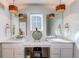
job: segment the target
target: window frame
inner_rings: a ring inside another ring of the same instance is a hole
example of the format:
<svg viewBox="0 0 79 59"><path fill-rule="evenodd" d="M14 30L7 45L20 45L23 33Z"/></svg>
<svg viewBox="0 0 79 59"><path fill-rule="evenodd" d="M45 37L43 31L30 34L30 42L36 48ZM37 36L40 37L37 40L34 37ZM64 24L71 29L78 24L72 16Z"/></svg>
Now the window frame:
<svg viewBox="0 0 79 59"><path fill-rule="evenodd" d="M37 17L37 16L41 17L40 21L41 19L41 28L40 29L38 28L39 31L43 31L43 14L31 14L30 17L30 31L35 31L37 29L33 28L32 23L33 23L32 20L33 22L33 17ZM38 20L37 18L36 20Z"/></svg>

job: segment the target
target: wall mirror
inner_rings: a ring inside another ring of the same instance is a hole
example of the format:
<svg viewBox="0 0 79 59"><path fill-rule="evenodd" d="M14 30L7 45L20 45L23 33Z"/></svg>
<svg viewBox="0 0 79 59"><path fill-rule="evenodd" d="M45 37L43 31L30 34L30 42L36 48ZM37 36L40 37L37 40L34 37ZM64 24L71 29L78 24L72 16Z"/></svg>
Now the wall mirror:
<svg viewBox="0 0 79 59"><path fill-rule="evenodd" d="M47 16L46 21L46 26L47 24L46 29L47 27L46 34L47 36L51 36L54 37L52 36L57 37L55 36L59 37L62 37L63 33L63 19L64 21L62 14L56 14L58 15L51 13L50 12Z"/></svg>
<svg viewBox="0 0 79 59"><path fill-rule="evenodd" d="M47 30L47 36L54 36L55 34L55 30L54 32L55 26L55 14L53 13L51 13L47 15L47 17L46 21L47 27L46 26Z"/></svg>
<svg viewBox="0 0 79 59"><path fill-rule="evenodd" d="M27 28L27 15L21 14L20 12L19 17L19 35L22 36L26 36L27 30L26 26Z"/></svg>

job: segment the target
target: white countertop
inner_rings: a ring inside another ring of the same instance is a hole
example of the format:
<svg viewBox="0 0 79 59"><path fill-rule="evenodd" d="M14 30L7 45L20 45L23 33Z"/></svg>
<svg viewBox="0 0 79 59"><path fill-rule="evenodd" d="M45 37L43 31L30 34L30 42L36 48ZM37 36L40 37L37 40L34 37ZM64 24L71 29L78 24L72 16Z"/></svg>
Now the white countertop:
<svg viewBox="0 0 79 59"><path fill-rule="evenodd" d="M46 41L34 41L26 40L24 44L24 47L48 47L52 44Z"/></svg>
<svg viewBox="0 0 79 59"><path fill-rule="evenodd" d="M0 41L0 43L23 43L24 45L24 47L34 47L32 46L36 47L34 46L39 47L49 47L54 43L68 43L66 44L70 43L74 43L71 41L61 40L57 39L53 39L53 41L49 40L50 41L46 40L37 41L33 40L30 40L26 38L20 39L11 38L11 39L4 40Z"/></svg>
<svg viewBox="0 0 79 59"><path fill-rule="evenodd" d="M25 41L24 37L23 39L14 39L13 38L9 39L1 40L0 43L24 43L24 39Z"/></svg>
<svg viewBox="0 0 79 59"><path fill-rule="evenodd" d="M34 47L32 46L36 47L40 47L38 46L43 47L49 47L54 43L64 43L68 44L69 43L74 43L71 41L62 40L56 39L58 40L54 39L52 40L54 41L48 40L50 41L46 40L42 40L38 41L37 39L37 41L33 40L25 40L24 45L26 47Z"/></svg>

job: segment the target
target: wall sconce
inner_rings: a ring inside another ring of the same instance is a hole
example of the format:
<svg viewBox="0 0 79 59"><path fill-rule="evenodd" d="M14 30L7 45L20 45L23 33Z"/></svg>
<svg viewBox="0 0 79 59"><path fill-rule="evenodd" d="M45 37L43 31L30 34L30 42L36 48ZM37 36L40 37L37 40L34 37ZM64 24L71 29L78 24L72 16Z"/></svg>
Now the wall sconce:
<svg viewBox="0 0 79 59"><path fill-rule="evenodd" d="M26 17L24 15L20 13L19 16L20 19L24 19Z"/></svg>
<svg viewBox="0 0 79 59"><path fill-rule="evenodd" d="M53 13L50 14L46 17L49 19L53 19L55 16L55 14Z"/></svg>

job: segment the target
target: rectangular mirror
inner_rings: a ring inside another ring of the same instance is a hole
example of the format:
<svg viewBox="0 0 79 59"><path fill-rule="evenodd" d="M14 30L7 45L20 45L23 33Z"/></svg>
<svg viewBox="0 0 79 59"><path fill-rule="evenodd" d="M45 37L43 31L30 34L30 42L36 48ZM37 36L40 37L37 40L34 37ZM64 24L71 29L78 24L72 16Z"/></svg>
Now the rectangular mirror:
<svg viewBox="0 0 79 59"><path fill-rule="evenodd" d="M27 27L26 29L27 25L27 16L23 15L22 14L19 18L19 34L24 36L28 35L26 34L27 32Z"/></svg>

